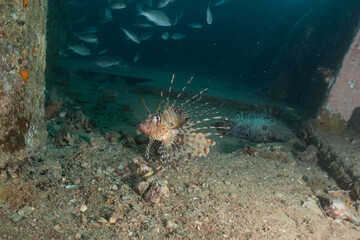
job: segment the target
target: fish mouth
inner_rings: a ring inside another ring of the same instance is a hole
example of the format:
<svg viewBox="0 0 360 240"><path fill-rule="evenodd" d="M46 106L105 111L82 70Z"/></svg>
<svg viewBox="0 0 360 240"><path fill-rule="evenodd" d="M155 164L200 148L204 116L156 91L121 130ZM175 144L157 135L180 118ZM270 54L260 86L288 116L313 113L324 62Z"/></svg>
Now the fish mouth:
<svg viewBox="0 0 360 240"><path fill-rule="evenodd" d="M143 133L148 136L149 136L150 132L150 129L143 123L142 122L139 126L139 127L136 131L136 132L139 136L142 132Z"/></svg>

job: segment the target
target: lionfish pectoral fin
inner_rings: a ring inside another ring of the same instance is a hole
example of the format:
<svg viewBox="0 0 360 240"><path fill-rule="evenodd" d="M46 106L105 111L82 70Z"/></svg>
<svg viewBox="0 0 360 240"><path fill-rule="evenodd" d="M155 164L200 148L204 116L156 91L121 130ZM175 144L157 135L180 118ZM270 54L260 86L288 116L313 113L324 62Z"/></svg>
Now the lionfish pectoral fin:
<svg viewBox="0 0 360 240"><path fill-rule="evenodd" d="M152 150L152 147L155 141L154 139L150 139L150 140L146 148L146 152L145 155L146 159L150 159Z"/></svg>
<svg viewBox="0 0 360 240"><path fill-rule="evenodd" d="M205 156L209 153L210 149L210 147L215 145L216 144L214 140L209 139L205 138L210 134L206 133L199 133L193 134L195 133L191 134L184 134L182 137L181 141L183 144L178 150L180 155L187 156L187 155L201 157Z"/></svg>
<svg viewBox="0 0 360 240"><path fill-rule="evenodd" d="M165 144L163 141L160 147L159 146L158 152L160 155L161 160L166 164L167 163L173 158L175 158L175 152L173 150L173 146L170 144Z"/></svg>

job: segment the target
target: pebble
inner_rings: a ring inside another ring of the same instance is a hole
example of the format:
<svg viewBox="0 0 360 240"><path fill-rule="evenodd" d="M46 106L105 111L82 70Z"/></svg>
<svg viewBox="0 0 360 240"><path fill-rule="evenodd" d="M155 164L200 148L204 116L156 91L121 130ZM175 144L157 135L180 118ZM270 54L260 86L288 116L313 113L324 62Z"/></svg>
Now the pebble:
<svg viewBox="0 0 360 240"><path fill-rule="evenodd" d="M115 170L115 169L111 167L107 167L106 172L109 174L113 173Z"/></svg>
<svg viewBox="0 0 360 240"><path fill-rule="evenodd" d="M89 168L89 164L87 162L83 162L82 165L83 168Z"/></svg>
<svg viewBox="0 0 360 240"><path fill-rule="evenodd" d="M323 216L323 212L322 211L319 207L316 200L310 197L309 196L305 202L304 200L303 207L305 207L311 210L316 213L320 216Z"/></svg>
<svg viewBox="0 0 360 240"><path fill-rule="evenodd" d="M80 233L77 233L75 236L76 239L81 239L81 237L82 237Z"/></svg>
<svg viewBox="0 0 360 240"><path fill-rule="evenodd" d="M63 111L59 113L59 115L61 118L65 118L67 114L65 111Z"/></svg>
<svg viewBox="0 0 360 240"><path fill-rule="evenodd" d="M73 189L78 187L78 185L68 185L64 187L67 189Z"/></svg>
<svg viewBox="0 0 360 240"><path fill-rule="evenodd" d="M2 172L1 174L0 172L0 182L5 183L7 181L8 177L6 172Z"/></svg>
<svg viewBox="0 0 360 240"><path fill-rule="evenodd" d="M117 218L113 216L111 216L109 220L110 225L111 224L115 224L117 220Z"/></svg>
<svg viewBox="0 0 360 240"><path fill-rule="evenodd" d="M170 220L167 220L166 223L165 227L168 229L172 229L176 227L176 223Z"/></svg>
<svg viewBox="0 0 360 240"><path fill-rule="evenodd" d="M135 191L140 195L143 195L145 192L149 187L150 183L145 181L142 182L141 182L135 187Z"/></svg>
<svg viewBox="0 0 360 240"><path fill-rule="evenodd" d="M91 139L90 142L91 147L94 148L98 148L102 145L101 144L100 140L95 138L96 139Z"/></svg>
<svg viewBox="0 0 360 240"><path fill-rule="evenodd" d="M89 208L85 205L81 205L80 210L82 212L84 212Z"/></svg>
<svg viewBox="0 0 360 240"><path fill-rule="evenodd" d="M133 198L129 195L124 195L120 198L123 200L129 200Z"/></svg>
<svg viewBox="0 0 360 240"><path fill-rule="evenodd" d="M110 225L111 224L115 224L118 219L122 219L124 215L124 212L122 211L120 212L114 212L111 216L109 220Z"/></svg>
<svg viewBox="0 0 360 240"><path fill-rule="evenodd" d="M53 227L53 228L56 232L60 233L64 232L63 231L60 226L60 224L59 226L58 224Z"/></svg>
<svg viewBox="0 0 360 240"><path fill-rule="evenodd" d="M23 219L23 215L16 213L14 213L8 216L12 221L16 223L17 222L18 222Z"/></svg>
<svg viewBox="0 0 360 240"><path fill-rule="evenodd" d="M105 225L109 223L105 218L101 217L98 221L100 223L104 224Z"/></svg>
<svg viewBox="0 0 360 240"><path fill-rule="evenodd" d="M117 185L113 185L112 187L111 185L111 190L116 191L119 189Z"/></svg>
<svg viewBox="0 0 360 240"><path fill-rule="evenodd" d="M17 212L21 215L28 216L33 213L35 209L34 207L26 206L24 207Z"/></svg>

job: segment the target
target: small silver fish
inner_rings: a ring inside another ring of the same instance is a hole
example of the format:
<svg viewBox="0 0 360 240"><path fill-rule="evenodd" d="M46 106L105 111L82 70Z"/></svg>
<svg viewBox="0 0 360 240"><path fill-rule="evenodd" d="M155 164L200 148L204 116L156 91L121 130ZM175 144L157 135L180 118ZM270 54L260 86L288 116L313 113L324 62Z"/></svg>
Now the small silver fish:
<svg viewBox="0 0 360 240"><path fill-rule="evenodd" d="M153 35L153 33L151 32L147 32L149 33L144 33L142 34L138 37L139 41L143 41L150 40Z"/></svg>
<svg viewBox="0 0 360 240"><path fill-rule="evenodd" d="M74 22L78 24L84 22L88 15L89 14L85 14L79 17L79 18L74 21Z"/></svg>
<svg viewBox="0 0 360 240"><path fill-rule="evenodd" d="M144 28L150 28L154 26L149 23L134 23L132 24L136 27L137 27L141 28L139 27Z"/></svg>
<svg viewBox="0 0 360 240"><path fill-rule="evenodd" d="M217 1L214 5L216 7L220 6L230 1L228 0L221 0Z"/></svg>
<svg viewBox="0 0 360 240"><path fill-rule="evenodd" d="M110 8L106 7L108 8L105 8L105 15L108 20L113 19L112 13Z"/></svg>
<svg viewBox="0 0 360 240"><path fill-rule="evenodd" d="M83 33L94 33L98 32L98 28L95 26L90 26L82 28L80 32Z"/></svg>
<svg viewBox="0 0 360 240"><path fill-rule="evenodd" d="M69 48L70 49L77 54L81 55L82 56L87 56L91 54L89 49L86 46L82 45L70 45Z"/></svg>
<svg viewBox="0 0 360 240"><path fill-rule="evenodd" d="M213 21L213 17L210 9L210 1L207 9L206 18L206 20L207 24L211 25Z"/></svg>
<svg viewBox="0 0 360 240"><path fill-rule="evenodd" d="M104 57L100 57L96 59L94 63L98 66L103 68L110 67L115 65L119 65L120 61L115 60L114 58L108 57L102 56Z"/></svg>
<svg viewBox="0 0 360 240"><path fill-rule="evenodd" d="M99 18L98 23L100 24L104 24L110 21L113 21L114 20L112 14L111 9L108 7L107 7L103 9L99 12Z"/></svg>
<svg viewBox="0 0 360 240"><path fill-rule="evenodd" d="M126 8L127 5L126 4L124 0L109 0L109 5L111 9L118 10Z"/></svg>
<svg viewBox="0 0 360 240"><path fill-rule="evenodd" d="M167 6L170 2L170 0L160 0L159 5L158 3L158 8L163 8Z"/></svg>
<svg viewBox="0 0 360 240"><path fill-rule="evenodd" d="M138 6L139 14L139 15L144 16L150 21L159 26L171 26L171 21L167 15L164 12L156 10L147 10L145 11L141 9Z"/></svg>
<svg viewBox="0 0 360 240"><path fill-rule="evenodd" d="M78 33L77 32L76 37L85 42L93 44L98 44L99 42L97 36L93 34L89 33Z"/></svg>
<svg viewBox="0 0 360 240"><path fill-rule="evenodd" d="M133 59L134 64L135 63L139 60L140 54L140 52L137 52Z"/></svg>
<svg viewBox="0 0 360 240"><path fill-rule="evenodd" d="M139 44L140 42L140 41L136 35L130 31L125 29L126 28L122 28L122 29L127 37L132 41Z"/></svg>
<svg viewBox="0 0 360 240"><path fill-rule="evenodd" d="M163 40L168 40L170 36L169 32L164 32L161 36Z"/></svg>
<svg viewBox="0 0 360 240"><path fill-rule="evenodd" d="M108 51L110 49L102 49L98 51L97 54L100 55L101 55Z"/></svg>
<svg viewBox="0 0 360 240"><path fill-rule="evenodd" d="M188 26L192 28L198 29L203 28L203 25L200 23L189 23Z"/></svg>
<svg viewBox="0 0 360 240"><path fill-rule="evenodd" d="M174 33L176 34L172 34L171 37L172 39L176 40L180 40L186 38L186 35L179 33Z"/></svg>

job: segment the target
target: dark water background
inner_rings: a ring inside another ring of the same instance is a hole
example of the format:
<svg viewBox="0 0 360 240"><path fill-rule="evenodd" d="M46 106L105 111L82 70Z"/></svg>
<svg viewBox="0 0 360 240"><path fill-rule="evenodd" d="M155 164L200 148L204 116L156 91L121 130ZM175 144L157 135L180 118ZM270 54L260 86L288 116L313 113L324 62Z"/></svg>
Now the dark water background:
<svg viewBox="0 0 360 240"><path fill-rule="evenodd" d="M335 73L339 66L352 37L357 19L351 11L359 8L360 1L348 0L257 0L250 1L242 0L232 0L218 7L213 6L219 1L196 0L177 0L171 3L165 8L157 10L164 11L172 21L183 12L183 17L176 26L167 27L155 26L151 28L141 28L133 26L133 22L146 17L138 16L137 1L131 1L124 10L111 10L114 20L103 24L98 24L99 18L99 12L107 6L108 0L92 0L90 1L78 1L78 7L67 3L68 21L72 32L79 32L84 26L96 26L100 29L97 35L100 42L96 49L110 48L106 55L124 59L127 63L131 63L136 53L140 53L138 64L147 66L162 67L190 66L200 69L207 69L232 76L229 85L254 84L265 92L272 92L268 97L309 108L314 114L323 101L328 90L328 86L318 72L318 67L331 68ZM137 44L127 39L121 28L129 30L138 35L151 32L151 39ZM164 40L160 37L164 32L185 34L187 38L180 40ZM206 24L206 12L209 2L214 19L211 25ZM204 28L198 29L190 28L187 24L197 22L202 24ZM84 14L88 14L86 20L80 24L75 22ZM77 43L82 42L73 36L69 43ZM154 10L160 1L153 0ZM85 45L94 48L90 43ZM145 10L150 8L145 6Z"/></svg>
<svg viewBox="0 0 360 240"><path fill-rule="evenodd" d="M137 17L136 3L131 3L123 10L112 10L114 21L103 24L97 24L99 10L106 6L106 1L92 0L89 5L81 8L70 8L71 16L75 19L83 13L88 13L89 15L83 24L73 25L75 30L80 30L82 26L95 25L99 26L101 34L98 35L100 42L99 48L104 47L112 49L111 54L130 60L139 50L141 55L141 62L147 64L165 65L190 64L230 72L238 76L243 76L238 80L260 83L265 80L266 74L277 53L285 41L292 27L298 19L310 9L315 2L312 0L299 0L295 1L279 0L272 1L264 0L247 1L241 0L232 0L218 7L211 7L214 20L210 26L206 22L206 11L209 1L199 0L195 1L189 0L177 0L163 9L172 20L183 11L183 17L176 26L166 27L156 26L152 29L133 27L133 22L142 17ZM153 31L153 37L148 41L144 41L139 45L128 40L120 29L121 26L139 34L143 32ZM165 32L186 34L187 38L180 40L174 40L170 39L166 41L161 38L161 34ZM187 23L198 22L205 26L201 29L194 29L187 26ZM157 5L156 0L153 5Z"/></svg>

